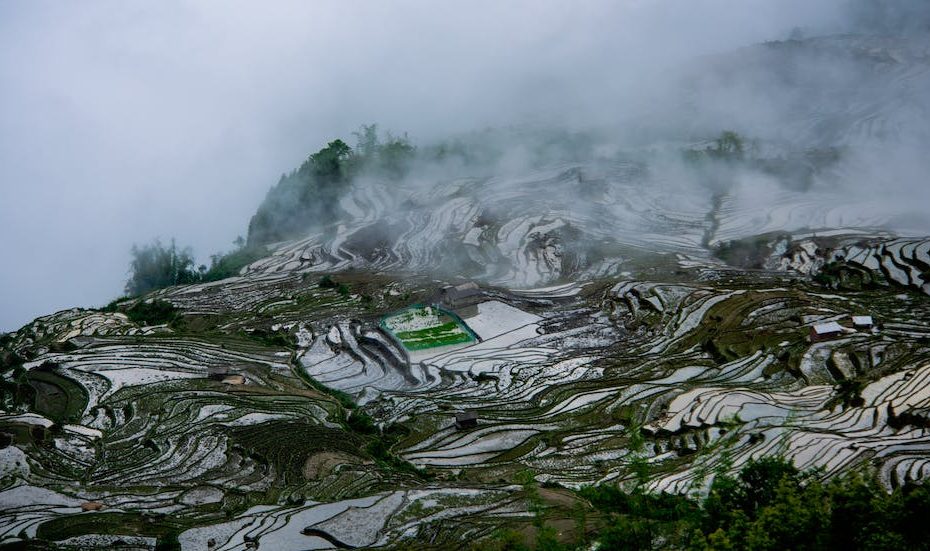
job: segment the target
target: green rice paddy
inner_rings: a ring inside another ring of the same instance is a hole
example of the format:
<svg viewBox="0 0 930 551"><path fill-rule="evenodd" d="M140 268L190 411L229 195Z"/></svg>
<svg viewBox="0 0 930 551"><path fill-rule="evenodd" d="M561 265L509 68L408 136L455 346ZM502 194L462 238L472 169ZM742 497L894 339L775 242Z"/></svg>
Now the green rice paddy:
<svg viewBox="0 0 930 551"><path fill-rule="evenodd" d="M396 337L407 350L414 351L465 343L474 342L476 338L469 328L455 316L448 312L432 306L416 306L384 318L381 323L382 327Z"/></svg>

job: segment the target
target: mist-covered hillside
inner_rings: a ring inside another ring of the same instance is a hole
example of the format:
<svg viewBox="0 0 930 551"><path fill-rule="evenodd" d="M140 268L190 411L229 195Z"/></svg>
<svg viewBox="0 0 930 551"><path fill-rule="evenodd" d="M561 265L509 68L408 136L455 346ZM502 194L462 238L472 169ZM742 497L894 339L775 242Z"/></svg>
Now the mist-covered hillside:
<svg viewBox="0 0 930 551"><path fill-rule="evenodd" d="M315 234L283 253L307 265L423 271L428 269L500 283L535 285L585 273L604 274L622 272L623 257L632 262L639 254L675 253L708 259L719 243L772 231L885 229L907 233L927 233L921 204L930 199L923 184L926 165L920 153L930 122L925 90L930 89L927 39L865 35L843 35L765 43L701 60L673 82L680 83L662 112L626 126L576 130L529 127L485 131L415 148L410 140L390 137L381 145L376 127L363 127L354 150L343 141L342 158L329 168L335 176L314 173L313 155L297 172L284 176L270 192L250 224L249 242L262 244ZM725 152L725 136L736 138ZM314 156L329 153L332 144Z"/></svg>
<svg viewBox="0 0 930 551"><path fill-rule="evenodd" d="M362 124L356 132L322 138L296 166L270 182L243 220L234 248L200 261L183 234L134 246L124 295L99 308L73 308L42 316L0 337L0 549L244 550L365 549L926 549L930 495L930 234L925 147L930 129L930 49L920 4L856 1L843 5L844 21L825 29L795 28L780 38L695 55L661 69L600 82L616 94L601 116L535 120L421 137L401 126Z"/></svg>

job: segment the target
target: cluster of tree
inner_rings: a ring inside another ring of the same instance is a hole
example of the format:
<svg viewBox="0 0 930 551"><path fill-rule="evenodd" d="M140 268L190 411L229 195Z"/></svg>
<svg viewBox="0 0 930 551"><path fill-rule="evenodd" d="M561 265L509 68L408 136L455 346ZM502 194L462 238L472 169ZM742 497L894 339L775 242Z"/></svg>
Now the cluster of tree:
<svg viewBox="0 0 930 551"><path fill-rule="evenodd" d="M723 131L710 145L700 149L688 149L683 152L686 160L693 162L698 162L706 159L724 161L738 161L743 160L746 150L746 146L744 138L734 131Z"/></svg>
<svg viewBox="0 0 930 551"><path fill-rule="evenodd" d="M843 153L841 149L833 147L783 151L775 155L765 156L760 153L759 143L754 140L748 140L736 132L728 130L723 132L709 144L702 148L687 149L682 152L684 159L693 165L720 167L729 165L752 169L776 178L789 188L802 191L808 189L813 185L815 176L838 163L841 159Z"/></svg>
<svg viewBox="0 0 930 551"><path fill-rule="evenodd" d="M263 245L301 236L337 221L342 214L338 204L354 179L366 175L391 180L400 180L409 173L415 161L425 168L432 165L442 167L441 175L448 178L462 175L479 176L502 160L506 152L516 147L531 165L559 159L589 159L595 149L596 138L591 135L561 131L517 130L487 131L418 149L412 145L406 135L398 137L388 133L382 136L375 124L364 125L355 133L356 143L354 149L340 139L329 142L326 147L310 155L298 169L281 176L277 184L272 187L249 222L248 245Z"/></svg>
<svg viewBox="0 0 930 551"><path fill-rule="evenodd" d="M343 283L339 283L333 279L330 275L323 275L318 284L320 288L327 289L333 289L343 296L348 296L350 291L347 285Z"/></svg>
<svg viewBox="0 0 930 551"><path fill-rule="evenodd" d="M735 477L718 477L701 509L700 531L695 533L694 540L706 549L788 549L806 550L847 549L887 550L900 549L927 549L930 545L930 527L922 519L930 518L930 491L923 485L909 485L889 493L879 486L873 477L855 473L826 482L819 480L816 473L799 471L791 464L779 458L769 458L750 463Z"/></svg>
<svg viewBox="0 0 930 551"><path fill-rule="evenodd" d="M148 325L159 325L172 323L178 319L178 311L172 304L166 301L158 300L150 300L148 301L139 301L125 311L126 315L131 321Z"/></svg>
<svg viewBox="0 0 930 551"><path fill-rule="evenodd" d="M236 248L228 253L211 255L211 266L201 265L195 268L195 261L192 251L189 247L179 248L173 238L167 246L158 240L143 246L133 246L131 251L130 276L125 286L125 293L130 296L139 296L154 290L175 285L214 281L237 275L243 267L265 256L267 252L264 246L247 246L243 238L239 237L234 243Z"/></svg>
<svg viewBox="0 0 930 551"><path fill-rule="evenodd" d="M132 258L130 265L130 277L125 286L126 293L133 296L144 294L153 290L174 285L193 283L199 280L199 274L194 268L195 261L190 248L178 248L173 238L167 247L157 240L150 244L141 246L134 245L131 250Z"/></svg>
<svg viewBox="0 0 930 551"><path fill-rule="evenodd" d="M701 500L664 494L653 494L637 489L627 493L614 485L583 488L580 492L604 518L595 536L598 550L666 549L713 550L871 550L930 549L930 526L925 519L930 518L930 489L920 485L908 485L888 493L873 478L854 473L823 482L818 472L800 471L789 462L776 456L748 463L736 476L717 476L707 496ZM588 548L590 544L581 528L576 542L566 543L551 537L537 538L535 548L548 550ZM502 538L490 547L502 549L528 549L524 543L512 537Z"/></svg>
<svg viewBox="0 0 930 551"><path fill-rule="evenodd" d="M264 246L256 245L247 245L244 239L240 236L234 242L235 248L230 252L211 255L211 265L204 270L205 266L200 266L201 281L215 281L238 275L242 268L266 256L268 252Z"/></svg>
<svg viewBox="0 0 930 551"><path fill-rule="evenodd" d="M406 136L398 137L389 133L381 138L376 125L363 125L356 134L357 144L355 150L339 139L329 142L327 146L310 155L298 169L281 177L277 185L272 188L250 221L248 239L238 238L232 251L211 256L211 266L197 265L190 247L178 247L174 240L167 246L158 240L146 245L133 247L130 275L124 290L129 296L139 296L154 290L175 285L218 280L237 275L241 268L268 254L264 245L305 234L308 230L334 222L340 214L338 203L353 178L366 172L393 179L401 178L406 174L416 154L416 150Z"/></svg>
<svg viewBox="0 0 930 551"><path fill-rule="evenodd" d="M398 179L405 175L417 152L406 137L398 137L388 134L383 138L379 136L376 124L362 126L356 134L357 144L355 150L339 139L329 142L326 147L310 155L297 170L281 176L277 184L268 193L249 223L248 242L250 246L262 245L303 235L313 229L334 222L340 216L339 202L353 178L364 173L376 174L383 177Z"/></svg>
<svg viewBox="0 0 930 551"><path fill-rule="evenodd" d="M858 291L866 289L873 289L890 284L880 271L858 266L840 261L841 262L829 262L823 265L813 276L814 281L829 288Z"/></svg>
<svg viewBox="0 0 930 551"><path fill-rule="evenodd" d="M131 276L124 289L129 296L138 296L157 289L174 285L217 280L236 275L242 267L264 256L267 244L302 236L315 229L332 224L342 215L339 202L355 178L366 175L395 180L404 178L416 160L442 166L444 176L455 176L455 166L468 167L467 173L482 167L486 169L495 165L514 142L526 145L522 150L536 162L559 158L580 159L589 157L594 148L594 137L586 134L549 131L488 130L469 137L441 143L419 150L412 145L406 135L379 134L377 124L364 125L355 133L356 143L354 149L340 139L334 140L307 158L296 170L281 176L277 184L271 188L249 223L247 239L238 238L234 251L211 256L211 266L197 265L190 248L179 248L173 240L166 246L157 240L148 245L132 247Z"/></svg>

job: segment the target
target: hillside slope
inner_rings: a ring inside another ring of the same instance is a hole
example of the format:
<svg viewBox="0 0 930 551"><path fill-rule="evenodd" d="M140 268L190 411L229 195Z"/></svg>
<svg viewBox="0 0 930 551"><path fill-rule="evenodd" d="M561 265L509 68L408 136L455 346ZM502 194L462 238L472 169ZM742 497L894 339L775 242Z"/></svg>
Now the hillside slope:
<svg viewBox="0 0 930 551"><path fill-rule="evenodd" d="M927 57L888 39L834 37L760 46L716 60L700 88L792 86L806 101L781 105L796 114L765 134L744 119L731 120L747 141L731 150L721 147L720 125L699 139L664 136L649 147L618 145L586 155L497 164L473 176L435 174L442 164L410 165L402 177L362 171L327 192L335 219L309 222L305 237L270 244L270 253L229 278L157 290L101 309L72 309L42 317L0 339L0 543L36 549L116 548L206 550L363 548L401 546L442 549L490 541L509 528L532 537L542 530L540 512L568 538L584 537L592 504L576 491L586 485L618 485L677 495L704 495L715 477L733 474L756 458L781 456L822 478L863 471L888 490L926 480L930 473L930 233L920 200L885 200L850 186L864 149L908 144L926 122L925 103ZM866 71L845 82L806 71L837 56Z"/></svg>

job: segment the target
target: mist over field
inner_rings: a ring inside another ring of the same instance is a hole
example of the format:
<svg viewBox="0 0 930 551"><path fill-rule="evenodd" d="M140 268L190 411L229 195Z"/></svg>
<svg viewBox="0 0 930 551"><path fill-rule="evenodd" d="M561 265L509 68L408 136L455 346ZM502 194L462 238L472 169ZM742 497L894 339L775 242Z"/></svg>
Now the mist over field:
<svg viewBox="0 0 930 551"><path fill-rule="evenodd" d="M241 2L80 3L6 2L0 7L0 226L5 270L0 270L0 329L10 331L37 315L65 307L102 305L121 293L132 244L173 238L193 248L200 263L248 232L248 221L272 185L330 140L341 137L354 147L352 132L368 122L409 138L420 149L456 138L494 150L492 167L426 163L405 182L427 188L443 178L473 174L511 175L577 152L568 145L533 151L534 133L584 137L587 158L613 158L619 151L648 150L655 162L653 177L673 189L708 183L678 164L677 150L706 143L726 129L765 143L773 157L806 148L844 147L843 164L814 183L869 197L878 189L887 190L875 204L884 213L900 210L900 230L919 230L923 221L914 206L930 204L925 180L929 168L922 147L928 137L927 8L923 2L705 0L692 2L586 2L579 6L555 2L472 2L452 8L419 1L386 4L282 2L264 5ZM844 35L888 37L879 55L872 40L852 50L836 46L847 38L817 43L815 37ZM753 189L759 175L747 175L734 184ZM785 40L776 53L753 45ZM791 40L805 42L794 57ZM896 74L897 63L912 73Z"/></svg>
<svg viewBox="0 0 930 551"><path fill-rule="evenodd" d="M169 0L8 1L0 9L0 549L153 551L359 549L580 551L589 549L868 550L930 549L930 158L930 2L923 0L659 0L392 2Z"/></svg>

